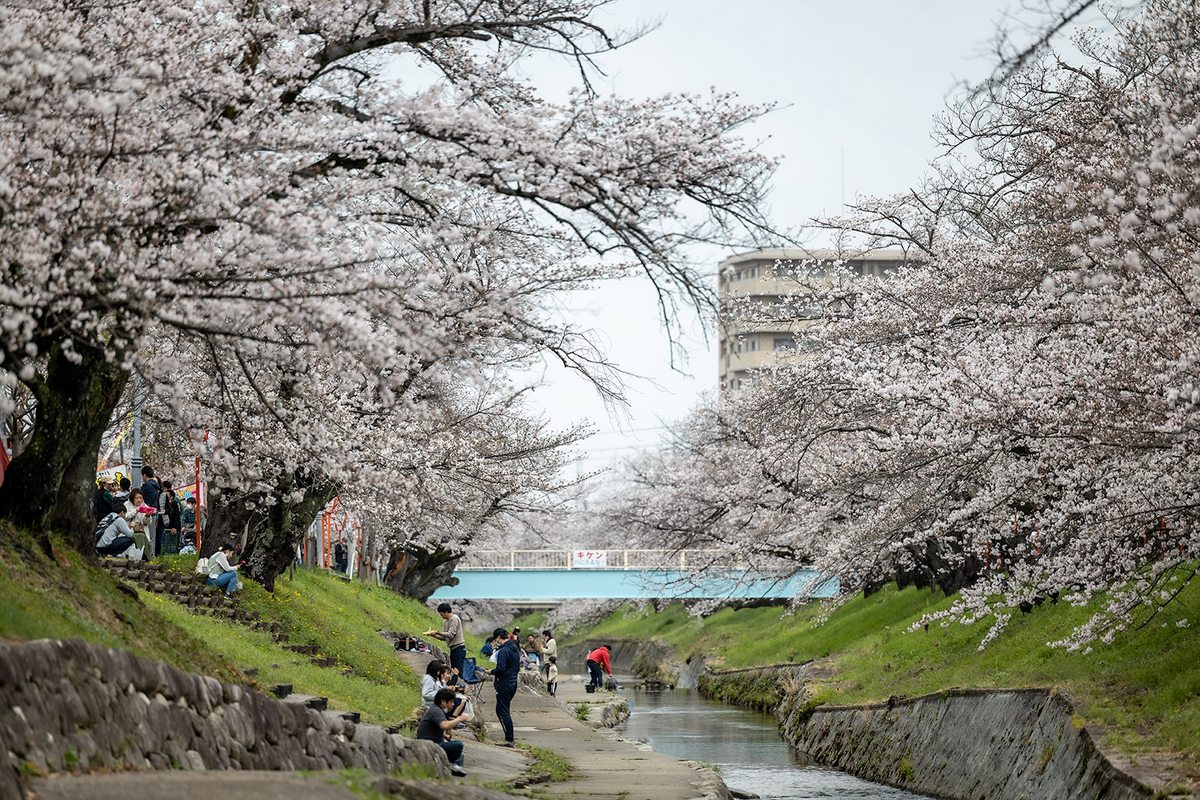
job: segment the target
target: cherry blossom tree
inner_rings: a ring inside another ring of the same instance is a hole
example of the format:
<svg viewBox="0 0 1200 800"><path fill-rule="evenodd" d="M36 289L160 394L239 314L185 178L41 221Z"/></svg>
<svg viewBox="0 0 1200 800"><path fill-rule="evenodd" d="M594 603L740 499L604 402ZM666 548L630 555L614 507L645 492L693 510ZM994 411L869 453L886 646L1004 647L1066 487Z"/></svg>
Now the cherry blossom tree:
<svg viewBox="0 0 1200 800"><path fill-rule="evenodd" d="M700 521L687 502L678 518L666 496L639 525L694 531L721 513L732 521L716 530L729 545L750 553L800 541L815 567L853 593L889 570L924 567L974 579L949 611L926 621L992 622L982 644L999 634L1013 614L1056 600L1091 605L1093 618L1056 645L1080 648L1154 621L1194 576L1200 549L1194 464L1197 448L1196 302L1200 299L1197 126L1200 20L1189 3L1154 0L1103 33L1085 30L1073 38L1074 55L1043 50L952 110L938 130L951 149L923 188L898 198L862 201L853 215L824 224L874 245L900 244L921 255L921 263L888 282L863 281L841 313L830 314L817 333L822 349L700 412L705 431L689 474L675 469L690 458L687 448L671 449L646 485L662 489L678 478L692 498L713 497Z"/></svg>
<svg viewBox="0 0 1200 800"><path fill-rule="evenodd" d="M7 159L0 169L0 380L27 385L37 399L37 428L0 489L0 514L40 531L50 524L83 536L83 503L100 438L131 371L141 372L183 429L194 432L217 425L176 386L185 355L188 375L273 370L298 388L312 365L345 354L383 404L394 403L412 377L433 362L457 358L487 320L515 320L501 285L475 270L480 304L443 309L425 299L447 297L461 287L421 286L414 273L442 279L437 252L471 247L501 233L553 265L559 282L642 271L655 284L668 323L679 300L702 305L712 298L686 254L695 242L730 242L770 230L758 210L773 163L737 139L736 130L762 113L725 95L665 97L641 101L596 96L586 81L593 56L622 44L591 20L599 0L422 0L359 0L333 5L303 1L265 6L224 0L189 6L146 2L8 4L0 9L0 133ZM563 103L546 102L518 74L519 60L539 51L565 57L584 77L584 86ZM250 381L227 399L274 412L274 398ZM524 332L548 344L572 337L530 318ZM596 366L596 353L573 345L554 351L573 354ZM311 425L301 450L317 451L320 425ZM425 337L445 328L457 335L436 342Z"/></svg>

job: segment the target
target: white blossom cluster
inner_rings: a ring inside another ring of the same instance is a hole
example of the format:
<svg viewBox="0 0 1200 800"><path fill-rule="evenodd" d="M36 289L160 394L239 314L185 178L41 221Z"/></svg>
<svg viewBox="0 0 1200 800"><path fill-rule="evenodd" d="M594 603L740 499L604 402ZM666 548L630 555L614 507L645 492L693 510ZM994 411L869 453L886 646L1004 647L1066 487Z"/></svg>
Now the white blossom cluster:
<svg viewBox="0 0 1200 800"><path fill-rule="evenodd" d="M219 0L74 3L0 3L0 382L29 384L44 410L90 408L60 377L115 364L142 375L156 411L183 430L220 485L253 503L298 503L306 486L335 485L403 517L405 530L446 528L427 498L478 522L530 487L544 488L558 463L557 450L580 432L549 432L523 409L503 374L532 358L553 357L619 401L621 383L587 335L549 313L554 293L640 270L654 282L670 323L677 297L702 306L711 299L684 249L697 241L732 242L768 229L758 209L773 163L737 138L735 130L762 112L725 95L629 100L596 96L587 82L594 55L621 45L590 19L601 0L365 0L252 3ZM547 103L521 75L520 60L538 52L556 53L585 83L565 103ZM53 501L56 482L38 499L7 485L0 492L0 513ZM30 450L46 453L37 437L67 439L46 415Z"/></svg>
<svg viewBox="0 0 1200 800"><path fill-rule="evenodd" d="M1000 633L1018 608L1028 611L1047 601L1091 604L1093 618L1055 645L1079 649L1155 619L1193 578L1200 553L1200 144L1200 15L1189 1L1152 0L1106 35L1085 31L1072 42L1082 60L1047 51L953 109L939 128L950 152L921 191L892 199L862 201L854 214L824 224L877 245L904 246L915 262L890 281L829 279L802 302L835 310L820 327L805 330L823 349L764 372L756 386L709 402L678 429L679 441L666 455L636 467L637 492L618 511L647 536L688 546L726 547L759 559L787 555L840 579L845 594L897 569L967 572L974 580L949 611L921 622L992 622L981 647Z"/></svg>

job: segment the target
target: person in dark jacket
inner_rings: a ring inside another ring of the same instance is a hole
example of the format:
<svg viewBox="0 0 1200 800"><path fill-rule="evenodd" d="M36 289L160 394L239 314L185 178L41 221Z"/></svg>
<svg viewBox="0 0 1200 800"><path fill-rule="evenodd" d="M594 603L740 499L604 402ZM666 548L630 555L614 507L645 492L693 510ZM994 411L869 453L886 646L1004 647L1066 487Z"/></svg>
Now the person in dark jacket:
<svg viewBox="0 0 1200 800"><path fill-rule="evenodd" d="M162 492L162 487L154 472L153 468L145 465L142 469L143 482L141 489L144 505L161 511L160 502L160 496ZM146 533L152 545L152 554L157 556L163 553L163 515L157 514L147 522Z"/></svg>
<svg viewBox="0 0 1200 800"><path fill-rule="evenodd" d="M95 520L97 524L110 513L115 500L114 494L112 490L112 481L107 478L102 478L98 481L98 485L93 498L93 509Z"/></svg>
<svg viewBox="0 0 1200 800"><path fill-rule="evenodd" d="M182 509L173 488L172 482L164 478L161 482L161 491L159 497L158 507L161 512L159 526L164 546L163 552L170 554L177 554L180 546L181 513Z"/></svg>
<svg viewBox="0 0 1200 800"><path fill-rule="evenodd" d="M507 631L498 627L493 633L492 645L495 650L496 668L490 672L494 677L496 696L496 714L504 733L504 741L498 744L507 747L514 747L514 729L511 714L511 702L516 692L518 674L520 670L520 649L516 640L510 639Z"/></svg>
<svg viewBox="0 0 1200 800"><path fill-rule="evenodd" d="M161 489L159 482L155 477L153 469L148 466L142 467L142 473L144 481L141 488L145 504L154 508L158 508L158 499Z"/></svg>

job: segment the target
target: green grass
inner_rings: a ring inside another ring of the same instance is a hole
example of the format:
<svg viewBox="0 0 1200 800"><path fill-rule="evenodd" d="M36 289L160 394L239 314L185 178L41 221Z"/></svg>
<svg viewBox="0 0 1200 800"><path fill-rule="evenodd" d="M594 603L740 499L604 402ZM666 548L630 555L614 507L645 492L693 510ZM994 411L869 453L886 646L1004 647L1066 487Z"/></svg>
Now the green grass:
<svg viewBox="0 0 1200 800"><path fill-rule="evenodd" d="M208 674L226 681L245 680L232 666L219 658L196 637L172 624L159 610L160 604L143 593L140 600L118 590L116 581L56 540L54 557L46 556L30 537L5 522L0 522L0 638L11 640L54 638L78 638L105 646L127 650L144 657L165 661L187 671Z"/></svg>
<svg viewBox="0 0 1200 800"><path fill-rule="evenodd" d="M527 770L528 775L549 775L549 782L559 782L571 779L574 775L574 770L570 763L554 752L539 747L523 747L533 755L534 760Z"/></svg>
<svg viewBox="0 0 1200 800"><path fill-rule="evenodd" d="M339 666L325 669L273 643L269 634L203 616L193 616L185 607L165 602L164 614L241 668L257 667L259 684L292 683L295 692L328 697L334 708L360 711L366 721L387 725L408 723L414 707L419 704L419 677L395 654L392 645L377 632L387 630L418 635L431 628L440 630L442 619L424 605L386 589L355 581L349 583L320 571L298 569L293 579L285 575L277 579L274 593L269 593L257 584L248 580L240 592L242 609L259 612L262 619L279 622L293 644L316 644L322 656L336 656ZM171 568L186 572L194 569L195 558L171 558ZM482 644L468 636L468 648Z"/></svg>
<svg viewBox="0 0 1200 800"><path fill-rule="evenodd" d="M268 633L252 631L246 626L193 613L166 597L138 590L138 600L117 588L119 582L58 542L55 557L47 557L26 534L0 522L0 639L79 638L165 662L186 671L211 675L230 682L264 685L291 683L295 692L328 697L333 708L360 711L365 720L385 725L408 723L419 700L419 679L394 653L391 643L376 632L383 629L417 634L441 626L441 618L422 604L385 589L355 581L348 583L318 571L298 570L293 579L282 576L273 595L249 580L239 594L242 608L259 612L264 620L279 622L294 644L315 644L323 655L337 656L338 666L324 669L274 643ZM178 572L193 572L195 556L162 558L161 563ZM259 670L251 681L242 670ZM482 644L468 635L468 648Z"/></svg>
<svg viewBox="0 0 1200 800"><path fill-rule="evenodd" d="M592 629L572 635L567 641L659 638L672 646L679 659L707 654L713 667L736 668L825 658L835 677L813 688L829 703L858 703L884 700L893 695L915 696L954 687L1058 687L1076 698L1087 721L1107 726L1107 741L1132 755L1153 749L1200 755L1200 630L1200 582L1195 582L1149 626L1121 633L1112 645L1097 644L1090 654L1048 648L1045 643L1063 638L1092 614L1092 609L1046 604L1027 615L1016 614L1007 629L982 652L977 647L990 624L933 626L926 632L904 633L924 612L947 608L952 600L937 592L891 586L871 597L851 599L823 625L814 624L819 610L809 606L789 615L776 608L725 609L698 624L678 605L662 610L625 608ZM1176 621L1189 619L1194 627L1177 628Z"/></svg>

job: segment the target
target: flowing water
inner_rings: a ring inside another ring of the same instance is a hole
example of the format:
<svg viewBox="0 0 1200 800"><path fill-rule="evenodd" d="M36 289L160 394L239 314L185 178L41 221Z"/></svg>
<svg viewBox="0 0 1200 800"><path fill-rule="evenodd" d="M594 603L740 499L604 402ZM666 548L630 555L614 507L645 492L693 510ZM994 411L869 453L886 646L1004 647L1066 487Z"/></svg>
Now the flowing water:
<svg viewBox="0 0 1200 800"><path fill-rule="evenodd" d="M796 798L838 798L842 800L917 799L923 796L860 779L830 768L812 764L796 753L783 741L773 716L708 700L693 691L673 690L656 692L625 690L631 709L631 717L616 731L629 738L647 740L657 751L681 758L717 765L726 784L732 788L758 794L765 800L792 800Z"/></svg>

